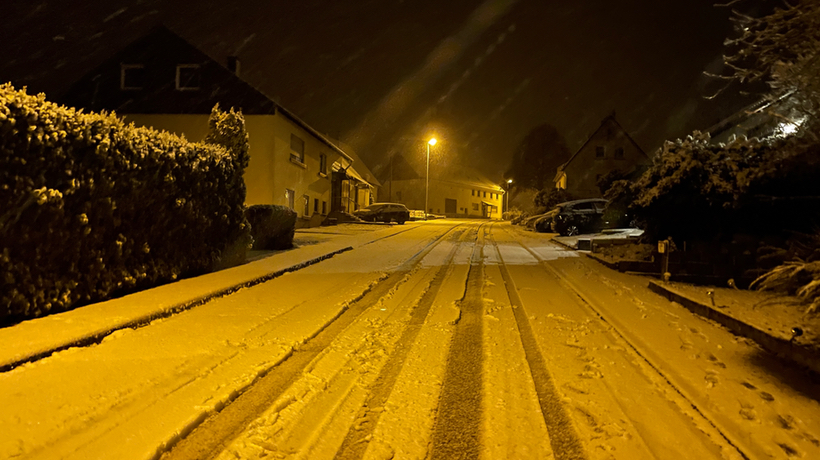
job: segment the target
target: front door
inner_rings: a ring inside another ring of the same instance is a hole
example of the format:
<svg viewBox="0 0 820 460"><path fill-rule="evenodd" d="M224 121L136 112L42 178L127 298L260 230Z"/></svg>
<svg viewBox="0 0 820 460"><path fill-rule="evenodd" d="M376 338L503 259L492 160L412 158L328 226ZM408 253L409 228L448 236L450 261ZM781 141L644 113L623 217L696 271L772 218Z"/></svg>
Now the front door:
<svg viewBox="0 0 820 460"><path fill-rule="evenodd" d="M446 198L445 201L445 214L448 215L453 215L457 214L457 201L456 199L452 199Z"/></svg>

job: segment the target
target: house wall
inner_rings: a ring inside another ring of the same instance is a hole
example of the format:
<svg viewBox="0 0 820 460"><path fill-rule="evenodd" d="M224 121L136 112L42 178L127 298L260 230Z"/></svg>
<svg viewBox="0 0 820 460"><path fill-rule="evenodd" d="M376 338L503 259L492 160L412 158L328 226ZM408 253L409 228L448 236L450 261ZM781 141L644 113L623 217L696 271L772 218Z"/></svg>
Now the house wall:
<svg viewBox="0 0 820 460"><path fill-rule="evenodd" d="M633 171L637 166L650 163L648 157L630 140L626 134L613 123L600 128L581 149L576 156L564 169L567 178L560 180L558 186L563 185L572 196L579 199L600 197L601 193L597 185L597 179L614 170L620 170L626 173ZM604 157L596 157L596 151L598 147L604 147ZM616 158L616 152L618 148L623 148L623 158Z"/></svg>
<svg viewBox="0 0 820 460"><path fill-rule="evenodd" d="M263 204L289 205L285 190L294 191L294 209L299 217L305 220L309 219L315 214L322 214L324 204L325 215L330 210L330 176L319 174L320 154L326 155L328 172L331 164L339 158L338 153L285 116L278 114L274 115L245 115L250 147L250 161L244 175L247 192L246 205ZM202 141L207 133L209 115L173 115L131 114L126 116L126 121L132 121L139 125L151 127L181 135L192 141ZM292 132L304 141L304 162L300 164L291 161L290 136ZM310 201L305 214L304 196L308 196Z"/></svg>
<svg viewBox="0 0 820 460"><path fill-rule="evenodd" d="M289 189L295 191L294 208L300 218L308 219L315 214L325 215L330 211L331 201L331 166L340 156L336 151L288 118L280 113L277 113L273 132L275 139L274 157L273 161L278 167L274 169L273 180L273 193L272 204L289 205L285 190ZM291 134L294 134L304 141L304 163L299 163L291 160ZM326 167L326 173L320 173L320 158L322 154L327 156ZM304 195L309 198L308 212L305 214ZM318 199L318 206L313 205Z"/></svg>
<svg viewBox="0 0 820 460"><path fill-rule="evenodd" d="M482 186L471 185L431 179L429 185L429 198L428 213L441 214L451 217L489 217L495 219L501 219L501 207L504 193L497 187L489 184ZM422 179L414 179L410 180L397 180L392 183L392 201L405 204L409 209L419 210L424 209L426 180ZM446 199L456 199L456 213L446 213ZM485 216L483 201L493 205L492 211Z"/></svg>

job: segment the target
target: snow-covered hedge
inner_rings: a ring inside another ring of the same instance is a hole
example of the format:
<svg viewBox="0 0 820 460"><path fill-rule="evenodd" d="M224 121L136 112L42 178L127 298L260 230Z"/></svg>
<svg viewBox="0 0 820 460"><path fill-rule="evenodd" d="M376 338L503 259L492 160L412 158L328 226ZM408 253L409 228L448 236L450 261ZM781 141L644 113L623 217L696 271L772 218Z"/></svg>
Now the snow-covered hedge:
<svg viewBox="0 0 820 460"><path fill-rule="evenodd" d="M813 137L761 140L755 139L739 139L725 145L711 143L708 134L695 133L687 138L666 142L654 158L651 167L635 182L623 181L615 182L607 193L611 207L631 213L646 225L647 236L655 240L671 236L677 240L728 241L736 233L770 235L789 230L808 231L819 221L820 213L814 211L820 198L820 149Z"/></svg>
<svg viewBox="0 0 820 460"><path fill-rule="evenodd" d="M211 141L234 145L233 152L218 144L192 143L168 133L127 125L113 114L85 113L46 101L43 94L32 96L7 84L0 86L0 321L30 318L64 310L134 290L209 271L221 262L223 251L248 235L244 212L245 189L242 174L247 162L247 151L235 146L248 143L241 114L213 112Z"/></svg>
<svg viewBox="0 0 820 460"><path fill-rule="evenodd" d="M292 248L297 214L288 207L275 205L252 205L246 211L246 216L251 226L251 233L253 237L253 249L260 250L275 250Z"/></svg>

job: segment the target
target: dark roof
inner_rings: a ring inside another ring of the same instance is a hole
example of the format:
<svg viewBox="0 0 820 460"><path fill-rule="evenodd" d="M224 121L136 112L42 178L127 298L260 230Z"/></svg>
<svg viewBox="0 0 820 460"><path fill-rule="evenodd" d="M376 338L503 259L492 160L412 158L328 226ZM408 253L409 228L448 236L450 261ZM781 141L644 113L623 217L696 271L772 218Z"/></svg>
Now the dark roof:
<svg viewBox="0 0 820 460"><path fill-rule="evenodd" d="M62 103L95 111L106 110L120 113L161 114L209 114L215 103L219 102L222 107L241 109L244 114L275 114L278 106L273 100L185 40L164 26L157 26L148 33L119 51L74 83L59 99ZM176 71L179 64L199 65L199 89L192 91L180 91L176 89ZM120 86L121 64L144 65L143 88L135 90L122 90Z"/></svg>
<svg viewBox="0 0 820 460"><path fill-rule="evenodd" d="M298 125L351 162L352 158L318 131L231 71L164 26L159 26L116 53L76 82L69 89L58 101L64 104L93 111L115 111L120 114L209 114L217 102L224 109L233 108L241 110L244 115L263 115L280 113ZM176 89L177 68L178 64L191 64L199 66L199 90L181 91ZM144 85L142 89L132 90L122 90L120 80L122 64L144 65Z"/></svg>

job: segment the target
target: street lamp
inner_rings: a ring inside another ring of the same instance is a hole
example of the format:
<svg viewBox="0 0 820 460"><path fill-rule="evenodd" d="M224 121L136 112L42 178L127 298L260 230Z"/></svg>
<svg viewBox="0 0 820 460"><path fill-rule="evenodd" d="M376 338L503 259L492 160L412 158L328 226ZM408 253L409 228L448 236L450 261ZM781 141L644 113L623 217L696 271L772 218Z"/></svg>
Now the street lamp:
<svg viewBox="0 0 820 460"><path fill-rule="evenodd" d="M508 179L507 182L507 186L506 207L507 212L509 212L509 197L511 185L513 182L513 180L512 179Z"/></svg>
<svg viewBox="0 0 820 460"><path fill-rule="evenodd" d="M428 207L429 187L429 165L430 151L430 147L436 144L437 140L435 138L431 138L427 143L427 153L426 174L426 178L425 201L425 207L424 211L425 215L425 220L427 220Z"/></svg>

